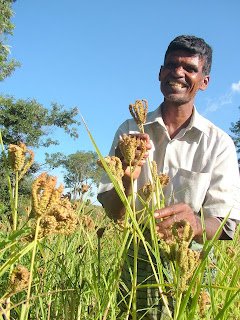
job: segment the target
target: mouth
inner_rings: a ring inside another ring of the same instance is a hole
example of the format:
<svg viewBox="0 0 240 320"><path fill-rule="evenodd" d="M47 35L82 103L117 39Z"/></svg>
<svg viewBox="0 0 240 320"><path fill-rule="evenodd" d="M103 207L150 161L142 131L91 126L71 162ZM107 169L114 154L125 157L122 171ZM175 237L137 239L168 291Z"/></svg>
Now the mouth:
<svg viewBox="0 0 240 320"><path fill-rule="evenodd" d="M185 83L178 82L174 81L170 81L166 82L169 83L167 84L173 88L180 89L185 88L187 87Z"/></svg>

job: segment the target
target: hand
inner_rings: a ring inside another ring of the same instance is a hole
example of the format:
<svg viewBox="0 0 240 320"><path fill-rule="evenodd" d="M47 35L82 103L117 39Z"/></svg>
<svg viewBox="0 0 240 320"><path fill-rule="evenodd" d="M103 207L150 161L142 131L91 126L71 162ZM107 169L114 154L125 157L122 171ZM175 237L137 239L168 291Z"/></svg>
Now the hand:
<svg viewBox="0 0 240 320"><path fill-rule="evenodd" d="M200 219L193 211L190 206L184 203L178 203L162 209L155 211L154 216L156 220L162 219L162 221L156 221L156 230L160 237L165 240L170 240L172 237L172 233L171 229L173 224L182 220L184 220L188 222L192 228L193 232L193 237L198 237L202 235L202 228Z"/></svg>

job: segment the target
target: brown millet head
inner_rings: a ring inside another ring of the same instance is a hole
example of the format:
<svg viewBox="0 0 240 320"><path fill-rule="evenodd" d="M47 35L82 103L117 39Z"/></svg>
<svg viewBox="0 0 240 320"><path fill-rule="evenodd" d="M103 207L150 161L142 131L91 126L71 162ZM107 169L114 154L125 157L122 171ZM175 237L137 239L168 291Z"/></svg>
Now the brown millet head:
<svg viewBox="0 0 240 320"><path fill-rule="evenodd" d="M125 161L128 165L136 165L139 161L143 160L145 154L147 149L146 145L146 141L138 138L135 136L124 134L123 134L122 138L119 142L119 147L123 157ZM139 153L136 158L136 152L138 149Z"/></svg>
<svg viewBox="0 0 240 320"><path fill-rule="evenodd" d="M139 195L144 201L149 202L152 198L154 190L154 185L150 182L146 183L138 192Z"/></svg>
<svg viewBox="0 0 240 320"><path fill-rule="evenodd" d="M19 292L26 288L27 288L30 274L27 268L21 265L18 265L13 271L11 275L10 282L10 289L11 293Z"/></svg>
<svg viewBox="0 0 240 320"><path fill-rule="evenodd" d="M27 149L26 154L28 154L28 156L24 159L26 160L24 165L20 173L18 180L21 180L22 178L27 172L32 165L34 161L34 152L31 150Z"/></svg>
<svg viewBox="0 0 240 320"><path fill-rule="evenodd" d="M60 186L57 188L55 187L52 189L51 196L48 203L47 207L47 211L51 210L51 208L57 204L61 204L64 198L63 195L64 187L61 183ZM66 199L70 200L67 198L66 198ZM53 178L55 178L54 176ZM56 187L56 184L55 185Z"/></svg>
<svg viewBox="0 0 240 320"><path fill-rule="evenodd" d="M161 172L158 176L160 183L162 187L167 186L170 180L170 177L166 174L162 173Z"/></svg>
<svg viewBox="0 0 240 320"><path fill-rule="evenodd" d="M77 227L79 223L79 219L73 208L69 199L65 198L61 198L58 203L55 203L50 209L47 215L42 218L40 224L40 237L46 236L52 234L61 234L68 235L73 233Z"/></svg>
<svg viewBox="0 0 240 320"><path fill-rule="evenodd" d="M124 177L124 172L122 167L122 163L120 159L118 157L114 156L108 156L104 158L104 159L108 167L112 174L116 179L119 183L121 188L123 189L122 180L123 175ZM97 164L104 169L103 165L100 159L99 161L98 159Z"/></svg>
<svg viewBox="0 0 240 320"><path fill-rule="evenodd" d="M18 145L10 144L8 148L8 160L11 167L14 172L18 172L21 171L24 165L25 159L25 148Z"/></svg>
<svg viewBox="0 0 240 320"><path fill-rule="evenodd" d="M55 232L57 224L56 218L53 216L51 216L47 215L41 219L40 225L39 238L41 238L51 234L55 234Z"/></svg>
<svg viewBox="0 0 240 320"><path fill-rule="evenodd" d="M136 99L135 104L130 104L129 106L129 110L136 123L142 132L143 126L144 123L145 125L147 116L148 108L148 104L147 100L143 99L141 100L137 100Z"/></svg>
<svg viewBox="0 0 240 320"><path fill-rule="evenodd" d="M56 184L56 177L49 176L45 171L44 173L40 174L34 182L32 188L33 210L34 213L38 216L43 216L48 214L48 211L53 204L57 201L59 197L56 195L60 192L55 188ZM61 187L60 190L62 189Z"/></svg>
<svg viewBox="0 0 240 320"><path fill-rule="evenodd" d="M14 172L19 172L19 175L18 180L20 180L26 173L33 163L34 161L34 152L28 149L27 148L25 144L20 142L18 145L10 144L8 150L8 161L11 167Z"/></svg>
<svg viewBox="0 0 240 320"><path fill-rule="evenodd" d="M211 299L210 295L206 290L202 290L199 296L198 302L200 317L201 315L201 319L204 318L207 311L210 307L211 303Z"/></svg>

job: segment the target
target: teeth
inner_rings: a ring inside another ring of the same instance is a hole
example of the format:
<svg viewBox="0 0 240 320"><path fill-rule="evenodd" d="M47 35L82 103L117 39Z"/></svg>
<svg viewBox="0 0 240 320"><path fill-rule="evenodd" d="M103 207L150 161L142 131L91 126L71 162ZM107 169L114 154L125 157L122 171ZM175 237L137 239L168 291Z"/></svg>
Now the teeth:
<svg viewBox="0 0 240 320"><path fill-rule="evenodd" d="M170 81L169 84L172 86L180 88L183 88L183 85L180 83Z"/></svg>

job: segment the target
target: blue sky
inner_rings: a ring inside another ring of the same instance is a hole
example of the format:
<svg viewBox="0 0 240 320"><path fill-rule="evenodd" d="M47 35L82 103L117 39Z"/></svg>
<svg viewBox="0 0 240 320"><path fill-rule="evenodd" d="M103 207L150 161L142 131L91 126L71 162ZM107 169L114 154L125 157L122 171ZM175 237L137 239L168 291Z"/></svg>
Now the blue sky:
<svg viewBox="0 0 240 320"><path fill-rule="evenodd" d="M0 83L0 94L6 94L25 99L36 99L46 107L50 106L51 102L56 102L68 108L77 106L85 119L103 155L107 155L110 148L113 136L119 124L129 117L128 105L138 99L148 99L149 109L154 110L163 100L159 89L158 74L167 45L176 36L182 34L192 34L204 38L213 48L213 63L209 88L197 96L196 103L198 111L224 130L230 133L231 122L235 122L239 119L240 93L240 66L239 61L240 43L239 39L240 23L240 0L203 0L199 2L174 0L170 1L152 0L147 1L141 0L84 0L17 0L12 7L15 13L13 20L15 25L14 36L10 37L8 42L11 47L11 56L21 62L22 66L9 78ZM61 142L59 146L46 150L36 151L36 158L42 162L44 152L55 152L59 151L69 154L81 150L94 150L82 124L79 128L79 139L75 141L68 137L55 132Z"/></svg>

